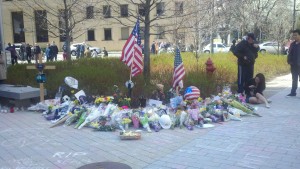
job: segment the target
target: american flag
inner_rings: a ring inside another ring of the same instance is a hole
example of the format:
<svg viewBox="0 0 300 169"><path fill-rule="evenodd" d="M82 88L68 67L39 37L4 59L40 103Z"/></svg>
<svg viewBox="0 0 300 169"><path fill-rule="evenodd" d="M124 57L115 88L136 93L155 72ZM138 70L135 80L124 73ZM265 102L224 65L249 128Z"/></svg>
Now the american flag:
<svg viewBox="0 0 300 169"><path fill-rule="evenodd" d="M123 48L122 53L120 60L125 63L128 67L131 67L131 76L133 77L137 75L143 71L143 60L141 43L140 28L139 19L138 19L135 26L125 44Z"/></svg>
<svg viewBox="0 0 300 169"><path fill-rule="evenodd" d="M182 60L180 53L179 47L178 49L177 47L174 61L174 68L173 81L173 85L172 83L173 88L177 88L175 87L178 86L179 83L183 78L185 74L185 72Z"/></svg>

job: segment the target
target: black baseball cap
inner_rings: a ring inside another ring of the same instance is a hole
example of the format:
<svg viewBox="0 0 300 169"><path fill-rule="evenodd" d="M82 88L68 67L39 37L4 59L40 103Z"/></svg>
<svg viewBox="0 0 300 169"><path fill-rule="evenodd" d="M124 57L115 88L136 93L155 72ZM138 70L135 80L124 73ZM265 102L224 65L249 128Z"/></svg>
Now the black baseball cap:
<svg viewBox="0 0 300 169"><path fill-rule="evenodd" d="M254 33L249 33L248 32L247 37L249 37L255 41L256 41L256 39Z"/></svg>

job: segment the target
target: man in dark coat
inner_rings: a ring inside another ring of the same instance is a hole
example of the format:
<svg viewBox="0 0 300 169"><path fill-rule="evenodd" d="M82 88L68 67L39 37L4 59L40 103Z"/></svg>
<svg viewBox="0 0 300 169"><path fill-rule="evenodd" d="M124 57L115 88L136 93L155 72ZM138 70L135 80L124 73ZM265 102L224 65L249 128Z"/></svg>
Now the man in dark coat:
<svg viewBox="0 0 300 169"><path fill-rule="evenodd" d="M33 53L34 52L35 63L37 64L38 63L39 55L41 54L41 50L40 46L36 43L35 44L34 49Z"/></svg>
<svg viewBox="0 0 300 169"><path fill-rule="evenodd" d="M53 60L57 61L58 49L57 44L56 46L55 41L53 41L51 47L50 45L51 56L52 54L51 59L52 60Z"/></svg>
<svg viewBox="0 0 300 169"><path fill-rule="evenodd" d="M256 44L254 44L255 40L255 37L253 33L249 33L246 38L246 39L237 44L233 52L234 54L238 59L238 93L244 94L244 85L249 79L253 78L254 70L254 66L255 60L258 56L259 46Z"/></svg>
<svg viewBox="0 0 300 169"><path fill-rule="evenodd" d="M17 53L15 49L15 45L12 46L11 43L8 43L8 47L5 49L8 51L10 51L11 55L11 61L12 65L18 64L17 59Z"/></svg>
<svg viewBox="0 0 300 169"><path fill-rule="evenodd" d="M292 86L291 93L286 96L288 97L292 97L296 96L296 91L298 87L298 79L300 75L300 30L298 29L297 29L292 32L293 33L293 37L295 41L291 43L287 59L287 63L289 64L291 68L292 80Z"/></svg>

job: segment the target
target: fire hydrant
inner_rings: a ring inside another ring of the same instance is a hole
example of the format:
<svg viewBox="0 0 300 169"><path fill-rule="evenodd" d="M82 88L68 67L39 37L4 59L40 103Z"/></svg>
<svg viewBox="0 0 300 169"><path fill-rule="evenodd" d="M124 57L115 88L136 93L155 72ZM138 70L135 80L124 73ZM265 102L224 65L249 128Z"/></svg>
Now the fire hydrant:
<svg viewBox="0 0 300 169"><path fill-rule="evenodd" d="M212 62L211 58L208 58L208 59L205 64L206 64L206 69L207 73L213 73L216 69L214 66L213 62Z"/></svg>

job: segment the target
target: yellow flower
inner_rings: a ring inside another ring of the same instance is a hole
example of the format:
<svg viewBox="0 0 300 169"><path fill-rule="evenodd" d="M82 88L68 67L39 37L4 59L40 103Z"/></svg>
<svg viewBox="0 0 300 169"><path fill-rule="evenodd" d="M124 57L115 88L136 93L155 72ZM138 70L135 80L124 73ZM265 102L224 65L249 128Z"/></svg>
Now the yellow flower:
<svg viewBox="0 0 300 169"><path fill-rule="evenodd" d="M74 94L76 92L73 90L71 90L71 93Z"/></svg>
<svg viewBox="0 0 300 169"><path fill-rule="evenodd" d="M206 111L206 107L201 107L200 109L200 113Z"/></svg>
<svg viewBox="0 0 300 169"><path fill-rule="evenodd" d="M126 124L131 123L131 119L127 118L123 118L122 120L122 124Z"/></svg>
<svg viewBox="0 0 300 169"><path fill-rule="evenodd" d="M198 98L198 102L202 102L203 99L200 97Z"/></svg>

